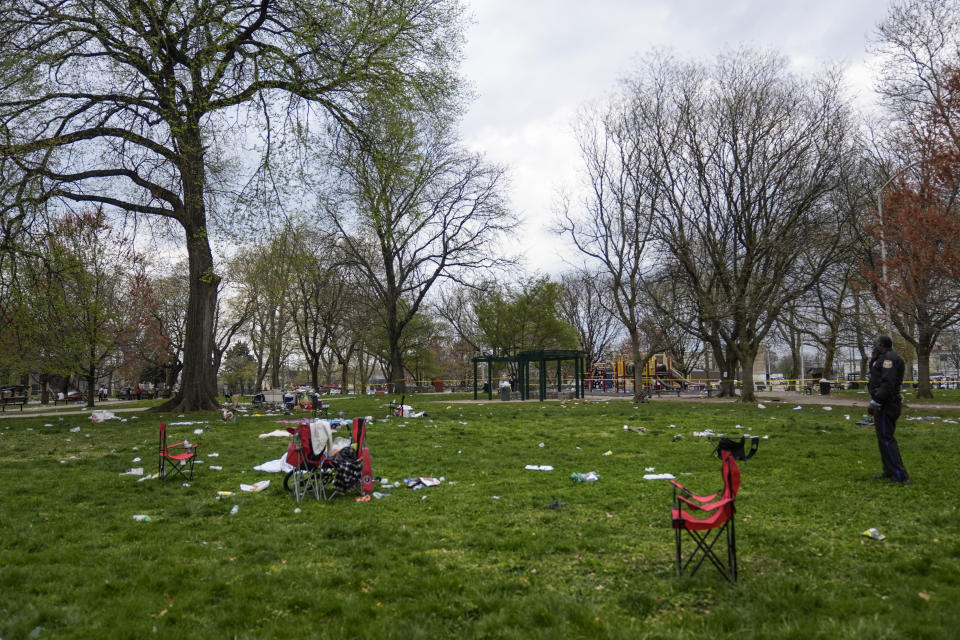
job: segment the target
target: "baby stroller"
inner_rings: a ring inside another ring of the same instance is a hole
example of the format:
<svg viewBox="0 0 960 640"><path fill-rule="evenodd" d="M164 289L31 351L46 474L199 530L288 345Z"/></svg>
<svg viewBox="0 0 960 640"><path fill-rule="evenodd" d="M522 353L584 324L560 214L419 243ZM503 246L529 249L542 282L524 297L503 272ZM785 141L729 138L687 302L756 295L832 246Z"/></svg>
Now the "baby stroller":
<svg viewBox="0 0 960 640"><path fill-rule="evenodd" d="M289 446L286 458L287 463L294 467L284 478L284 488L293 492L295 499L298 503L309 493L313 493L316 500L327 500L332 494L327 490L332 488L335 475L335 471L330 454L331 442L329 424L323 427L323 420L319 426L313 429L318 437L314 438L312 432L312 425L309 423L287 428L287 431L294 435L293 441ZM316 447L312 444L316 440Z"/></svg>

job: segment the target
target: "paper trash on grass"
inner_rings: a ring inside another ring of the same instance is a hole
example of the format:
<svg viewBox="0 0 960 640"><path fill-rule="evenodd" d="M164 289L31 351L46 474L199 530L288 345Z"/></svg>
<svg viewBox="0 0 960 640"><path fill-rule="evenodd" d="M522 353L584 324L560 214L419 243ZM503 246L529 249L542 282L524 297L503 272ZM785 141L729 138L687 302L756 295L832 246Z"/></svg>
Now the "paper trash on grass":
<svg viewBox="0 0 960 640"><path fill-rule="evenodd" d="M438 486L444 479L443 477L439 478L431 477L416 477L414 478L404 478L403 482L408 488L415 489L426 487Z"/></svg>
<svg viewBox="0 0 960 640"><path fill-rule="evenodd" d="M240 486L241 491L248 492L259 492L265 490L270 484L270 480L264 480L251 484L245 484L241 483Z"/></svg>
<svg viewBox="0 0 960 640"><path fill-rule="evenodd" d="M668 480L675 479L674 475L670 473L653 473L649 474L646 474L642 477L646 480L661 480L663 479Z"/></svg>
<svg viewBox="0 0 960 640"><path fill-rule="evenodd" d="M125 472L119 475L126 476L143 476L144 472L144 467L135 467L137 468L132 468Z"/></svg>
<svg viewBox="0 0 960 640"><path fill-rule="evenodd" d="M526 470L545 471L553 471L554 467L550 465L537 465L529 464L524 467Z"/></svg>
<svg viewBox="0 0 960 640"><path fill-rule="evenodd" d="M874 540L883 541L886 537L875 528L870 528L862 533L862 536L870 538Z"/></svg>
<svg viewBox="0 0 960 640"><path fill-rule="evenodd" d="M274 430L274 431L267 433L260 434L258 437L262 439L270 437L288 437L292 435L288 431L284 430Z"/></svg>
<svg viewBox="0 0 960 640"><path fill-rule="evenodd" d="M106 420L119 418L113 412L105 410L94 410L90 416L90 420L97 423L102 422Z"/></svg>

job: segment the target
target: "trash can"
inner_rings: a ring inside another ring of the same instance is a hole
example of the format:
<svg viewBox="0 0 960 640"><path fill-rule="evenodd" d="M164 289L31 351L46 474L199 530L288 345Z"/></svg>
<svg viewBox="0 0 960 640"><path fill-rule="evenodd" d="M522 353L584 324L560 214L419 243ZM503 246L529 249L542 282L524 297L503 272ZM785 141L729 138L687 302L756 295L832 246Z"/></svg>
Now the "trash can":
<svg viewBox="0 0 960 640"><path fill-rule="evenodd" d="M509 401L511 394L511 388L508 382L500 385L499 389L500 393L500 401Z"/></svg>
<svg viewBox="0 0 960 640"><path fill-rule="evenodd" d="M831 381L823 378L819 380L820 390L820 395L829 395L831 387Z"/></svg>

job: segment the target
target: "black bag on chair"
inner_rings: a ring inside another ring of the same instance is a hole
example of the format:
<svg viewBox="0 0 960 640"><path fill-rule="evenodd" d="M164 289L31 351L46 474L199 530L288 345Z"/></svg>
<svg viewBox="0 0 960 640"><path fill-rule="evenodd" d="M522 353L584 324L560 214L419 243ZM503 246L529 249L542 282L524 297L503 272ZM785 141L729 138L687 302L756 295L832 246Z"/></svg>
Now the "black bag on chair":
<svg viewBox="0 0 960 640"><path fill-rule="evenodd" d="M739 441L726 437L721 437L715 449L715 453L722 459L721 452L726 451L730 452L733 456L735 460L746 460L752 457L756 452L758 448L759 440L759 436L742 436ZM749 437L750 441L750 450L746 452L746 442Z"/></svg>

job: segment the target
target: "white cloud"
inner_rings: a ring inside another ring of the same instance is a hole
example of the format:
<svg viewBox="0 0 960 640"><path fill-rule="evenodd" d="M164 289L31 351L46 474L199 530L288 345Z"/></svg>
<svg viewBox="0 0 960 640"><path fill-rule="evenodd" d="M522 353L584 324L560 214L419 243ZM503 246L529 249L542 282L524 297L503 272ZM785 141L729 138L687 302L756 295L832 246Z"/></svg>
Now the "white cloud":
<svg viewBox="0 0 960 640"><path fill-rule="evenodd" d="M558 190L576 183L579 166L576 144L571 133L572 120L579 106L605 95L629 69L634 58L656 47L673 49L678 57L707 59L724 49L741 46L780 50L800 73L820 69L825 63L845 65L853 91L868 95L872 78L866 63L867 38L888 9L886 3L875 0L725 0L491 0L465 0L476 22L469 30L463 72L479 95L462 122L465 141L471 148L484 151L492 161L507 165L511 173L511 198L514 209L527 222L515 246L525 249L531 269L557 274L564 269L558 257L566 251L559 238L541 231L550 224Z"/></svg>

